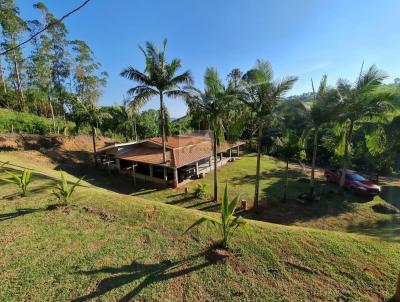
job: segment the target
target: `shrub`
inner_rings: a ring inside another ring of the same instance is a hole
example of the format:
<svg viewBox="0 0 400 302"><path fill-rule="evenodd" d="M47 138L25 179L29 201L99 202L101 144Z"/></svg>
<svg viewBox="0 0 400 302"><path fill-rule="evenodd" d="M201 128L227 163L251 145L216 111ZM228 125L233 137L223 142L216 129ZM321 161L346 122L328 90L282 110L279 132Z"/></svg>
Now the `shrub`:
<svg viewBox="0 0 400 302"><path fill-rule="evenodd" d="M18 133L22 132L23 133L38 134L42 135L44 134L48 134L53 127L53 123L51 119L39 116L26 112L20 112L4 109L0 109L0 132L9 132L13 131ZM67 133L73 132L75 125L74 123L67 121L63 119L56 118L55 122L56 124L56 130L59 129L61 133L66 126L67 128Z"/></svg>
<svg viewBox="0 0 400 302"><path fill-rule="evenodd" d="M196 198L204 198L206 195L206 184L204 183L199 183L195 189L194 194Z"/></svg>
<svg viewBox="0 0 400 302"><path fill-rule="evenodd" d="M8 171L5 172L9 175L10 175L10 178L0 178L0 180L1 180L8 183L15 184L20 188L22 192L22 196L26 196L27 192L28 186L31 182L31 171L28 169L24 169L22 175L20 176L17 175Z"/></svg>
<svg viewBox="0 0 400 302"><path fill-rule="evenodd" d="M226 184L221 206L220 219L215 218L210 216L205 216L199 219L186 230L185 233L191 229L205 222L209 223L215 227L216 227L220 234L221 238L219 242L218 242L221 247L227 249L229 248L229 244L231 239L239 227L241 228L249 235L247 228L247 221L240 216L234 216L234 212L236 208L238 201L238 195L232 201L228 202L228 189Z"/></svg>
<svg viewBox="0 0 400 302"><path fill-rule="evenodd" d="M63 171L61 171L61 178L60 183L56 184L52 193L52 194L56 196L59 201L64 204L67 204L75 189L84 177L83 177L79 179L74 183L70 186L68 183L67 179Z"/></svg>

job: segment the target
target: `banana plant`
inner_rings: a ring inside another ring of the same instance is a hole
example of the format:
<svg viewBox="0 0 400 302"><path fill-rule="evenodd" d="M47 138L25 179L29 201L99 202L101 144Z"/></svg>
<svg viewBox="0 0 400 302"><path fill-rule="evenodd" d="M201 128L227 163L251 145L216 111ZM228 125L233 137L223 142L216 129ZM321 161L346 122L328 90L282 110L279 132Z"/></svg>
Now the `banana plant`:
<svg viewBox="0 0 400 302"><path fill-rule="evenodd" d="M21 176L19 176L15 174L8 171L5 172L11 177L9 178L0 178L1 181L17 185L21 190L22 191L21 195L26 197L28 186L31 182L31 171L28 169L24 169Z"/></svg>
<svg viewBox="0 0 400 302"><path fill-rule="evenodd" d="M62 170L60 174L61 175L60 179L60 183L56 184L52 193L52 194L56 196L58 200L62 203L67 204L76 188L82 180L84 177L81 178L71 185L68 184L67 178L64 172Z"/></svg>
<svg viewBox="0 0 400 302"><path fill-rule="evenodd" d="M238 228L242 228L246 233L249 237L246 220L239 216L233 216L238 202L238 196L229 202L228 199L228 187L226 184L224 193L221 204L221 210L219 219L209 216L204 216L198 220L188 228L185 232L186 233L191 229L203 223L207 222L216 227L220 234L221 238L219 243L222 248L227 249L229 248L230 241Z"/></svg>

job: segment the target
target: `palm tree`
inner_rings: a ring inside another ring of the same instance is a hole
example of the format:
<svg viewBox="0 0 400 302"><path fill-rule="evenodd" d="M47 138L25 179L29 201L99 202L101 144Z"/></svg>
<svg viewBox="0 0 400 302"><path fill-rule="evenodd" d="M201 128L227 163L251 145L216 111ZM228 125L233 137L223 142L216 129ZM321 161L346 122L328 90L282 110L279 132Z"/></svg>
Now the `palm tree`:
<svg viewBox="0 0 400 302"><path fill-rule="evenodd" d="M121 105L114 106L114 113L116 114L116 118L118 122L118 129L124 134L126 142L130 139L134 139L137 141L138 139L136 125L137 117L137 113L134 107L129 106L129 99L124 99Z"/></svg>
<svg viewBox="0 0 400 302"><path fill-rule="evenodd" d="M285 177L283 197L283 201L287 200L288 179L289 165L289 161L296 159L301 160L304 156L303 152L305 145L305 137L306 137L305 133L300 137L296 135L293 131L287 130L283 133L282 137L278 137L275 141L279 157L280 157L284 160L286 164L285 171Z"/></svg>
<svg viewBox="0 0 400 302"><path fill-rule="evenodd" d="M207 68L204 77L204 92L201 91L193 87L188 87L188 93L186 100L190 111L205 117L212 132L212 142L214 162L214 201L218 202L218 193L217 154L218 147L224 140L224 126L223 122L227 112L229 102L236 97L236 91L231 81L226 88L216 70L212 68Z"/></svg>
<svg viewBox="0 0 400 302"><path fill-rule="evenodd" d="M186 97L186 92L179 85L185 84L189 86L193 84L192 76L190 71L186 71L182 74L176 75L177 71L181 66L181 61L178 59L174 59L169 63L167 62L166 53L167 40L164 38L163 47L161 50L151 42L146 42L146 48L139 46L139 48L145 56L145 71L141 72L133 67L128 67L121 72L121 76L134 81L138 83L138 85L128 90L128 94L132 97L131 104L134 108L138 108L142 106L155 96L159 96L160 106L160 124L162 132L163 158L163 163L166 163L166 116L165 111L164 96L175 98L178 97Z"/></svg>
<svg viewBox="0 0 400 302"><path fill-rule="evenodd" d="M94 162L97 167L97 158L96 137L97 135L96 130L105 118L111 117L109 114L101 110L101 108L94 103L89 101L83 101L79 99L75 99L73 107L73 114L74 118L77 122L77 124L88 124L91 128L92 140L94 156Z"/></svg>
<svg viewBox="0 0 400 302"><path fill-rule="evenodd" d="M339 119L345 127L344 138L344 148L342 172L340 182L340 186L342 189L345 181L345 172L350 164L350 159L349 148L352 141L352 137L354 129L358 122L363 119L375 116L378 116L390 108L392 108L391 103L394 97L393 93L384 90L382 91L376 90L382 83L386 76L383 72L377 69L375 65L372 65L367 71L363 72L362 68L356 84L352 85L347 80L339 79L337 85L337 90L339 94L341 105L341 111L339 115Z"/></svg>
<svg viewBox="0 0 400 302"><path fill-rule="evenodd" d="M315 91L313 81L311 80L312 87L313 93L313 102L309 110L309 114L311 125L314 131L313 142L312 164L310 182L310 197L313 198L315 194L315 169L317 157L318 148L319 132L322 125L331 121L337 111L338 99L336 91L327 87L327 75L323 75L322 77L317 91Z"/></svg>
<svg viewBox="0 0 400 302"><path fill-rule="evenodd" d="M266 125L266 120L286 93L290 90L297 79L296 77L288 77L280 81L274 81L272 68L269 62L258 60L255 67L247 72L243 77L241 99L251 110L255 114L258 132L257 143L257 159L256 176L254 200L254 206L257 211L259 208L259 193L260 171L260 163L262 148L263 130Z"/></svg>

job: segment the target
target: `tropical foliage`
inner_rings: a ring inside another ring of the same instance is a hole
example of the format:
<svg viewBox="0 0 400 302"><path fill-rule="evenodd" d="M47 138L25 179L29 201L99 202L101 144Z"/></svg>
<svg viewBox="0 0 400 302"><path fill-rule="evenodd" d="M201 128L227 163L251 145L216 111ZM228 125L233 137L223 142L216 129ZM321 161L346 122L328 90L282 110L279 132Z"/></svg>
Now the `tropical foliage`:
<svg viewBox="0 0 400 302"><path fill-rule="evenodd" d="M54 186L54 189L52 193L58 199L60 203L67 204L69 201L76 188L79 184L82 181L83 177L77 180L76 182L71 185L68 184L68 181L66 176L64 172L62 170L60 173L60 182Z"/></svg>
<svg viewBox="0 0 400 302"><path fill-rule="evenodd" d="M283 98L286 93L290 90L297 79L296 77L288 77L279 81L274 81L272 68L269 62L258 60L255 67L244 74L242 84L243 84L243 88L241 92L241 100L248 106L255 116L255 121L258 133L257 136L257 162L254 201L254 206L257 210L259 206L259 194L260 172L260 160L262 151L263 135L263 131L267 124L271 119L271 115L278 104Z"/></svg>
<svg viewBox="0 0 400 302"><path fill-rule="evenodd" d="M26 196L28 191L28 186L31 182L31 171L28 169L24 169L20 177L19 175L18 175L9 171L5 172L11 177L7 178L0 178L0 181L17 185L20 190L21 190L21 194L22 196Z"/></svg>
<svg viewBox="0 0 400 302"><path fill-rule="evenodd" d="M229 248L231 240L238 228L240 228L247 232L247 225L246 220L239 216L234 215L238 201L238 196L237 196L229 202L228 195L228 187L226 184L221 204L220 218L218 219L214 217L209 216L205 216L201 218L189 227L186 231L187 232L191 229L203 223L208 223L215 227L219 233L221 237L218 243L221 247L225 248Z"/></svg>

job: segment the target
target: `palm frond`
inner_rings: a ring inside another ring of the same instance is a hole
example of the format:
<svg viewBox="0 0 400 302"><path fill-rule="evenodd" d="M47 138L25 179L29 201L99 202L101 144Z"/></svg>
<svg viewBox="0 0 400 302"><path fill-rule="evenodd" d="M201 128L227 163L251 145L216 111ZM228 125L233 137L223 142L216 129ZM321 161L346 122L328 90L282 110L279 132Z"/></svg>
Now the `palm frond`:
<svg viewBox="0 0 400 302"><path fill-rule="evenodd" d="M169 85L172 87L174 87L181 84L192 85L193 85L193 77L190 71L185 71L185 72L177 76L176 76L170 80Z"/></svg>
<svg viewBox="0 0 400 302"><path fill-rule="evenodd" d="M144 85L151 85L153 84L148 76L145 74L132 67L128 67L122 71L120 75L130 80L132 80Z"/></svg>

